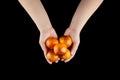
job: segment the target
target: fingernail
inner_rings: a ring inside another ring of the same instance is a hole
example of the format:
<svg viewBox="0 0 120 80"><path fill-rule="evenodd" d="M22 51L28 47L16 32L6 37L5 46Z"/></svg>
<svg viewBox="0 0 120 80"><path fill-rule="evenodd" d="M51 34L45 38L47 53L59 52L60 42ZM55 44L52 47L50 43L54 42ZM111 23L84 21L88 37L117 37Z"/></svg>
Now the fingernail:
<svg viewBox="0 0 120 80"><path fill-rule="evenodd" d="M64 59L61 59L61 61L64 61Z"/></svg>
<svg viewBox="0 0 120 80"><path fill-rule="evenodd" d="M67 60L63 62L67 63L69 61Z"/></svg>
<svg viewBox="0 0 120 80"><path fill-rule="evenodd" d="M50 64L52 64L52 62L47 62Z"/></svg>
<svg viewBox="0 0 120 80"><path fill-rule="evenodd" d="M56 61L54 62L57 63L58 63L59 60L58 60Z"/></svg>

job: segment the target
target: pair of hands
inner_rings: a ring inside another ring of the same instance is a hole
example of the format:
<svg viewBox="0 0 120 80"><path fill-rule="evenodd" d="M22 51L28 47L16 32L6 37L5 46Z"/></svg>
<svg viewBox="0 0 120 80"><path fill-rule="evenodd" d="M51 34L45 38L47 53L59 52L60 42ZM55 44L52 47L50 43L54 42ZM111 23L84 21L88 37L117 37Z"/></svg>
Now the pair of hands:
<svg viewBox="0 0 120 80"><path fill-rule="evenodd" d="M86 23L91 16L97 9L104 0L81 0L80 4L78 6L71 22L72 23L68 29L67 27L67 29L64 34L64 35L68 35L71 36L71 37L73 41L73 45L71 50L72 56L69 60L65 61L67 62L71 60L74 56L76 52L80 42L79 36L79 32L80 32L82 28ZM47 49L45 43L46 39L50 37L56 37L57 39L57 35L54 29L53 28L53 27L49 27L49 25L51 26L51 24L49 20L48 16L45 11L44 7L41 2L40 0L19 0L19 1L24 8L29 14L35 23L39 30L42 30L39 32L41 32L40 36L40 40L39 42L42 49L44 53L45 57L47 61L47 62L51 64L52 63L48 61L46 57ZM41 27L44 26L45 26L46 24L46 27ZM30 4L33 3L32 5Z"/></svg>
<svg viewBox="0 0 120 80"><path fill-rule="evenodd" d="M47 29L42 32L41 31L40 38L39 42L44 54L45 58L49 64L51 64L53 63L49 61L46 57L47 49L45 43L46 39L50 37L56 37L57 38L58 37L56 32L55 32L54 28L51 27L50 29ZM64 35L68 35L71 36L71 37L73 41L73 45L71 50L72 56L71 58L65 61L65 62L69 62L74 56L78 48L80 42L79 33L75 33L77 32L71 29L72 28L67 28L64 34Z"/></svg>

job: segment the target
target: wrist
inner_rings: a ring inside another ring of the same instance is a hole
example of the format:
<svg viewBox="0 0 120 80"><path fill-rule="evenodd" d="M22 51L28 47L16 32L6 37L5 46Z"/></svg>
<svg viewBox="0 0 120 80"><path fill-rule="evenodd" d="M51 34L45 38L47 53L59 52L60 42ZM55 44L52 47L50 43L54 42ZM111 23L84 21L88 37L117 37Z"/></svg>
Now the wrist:
<svg viewBox="0 0 120 80"><path fill-rule="evenodd" d="M47 32L53 28L52 26L48 25L44 26L39 26L38 28L41 34L42 33Z"/></svg>
<svg viewBox="0 0 120 80"><path fill-rule="evenodd" d="M79 34L81 30L81 29L75 27L71 27L70 25L69 29L75 33Z"/></svg>

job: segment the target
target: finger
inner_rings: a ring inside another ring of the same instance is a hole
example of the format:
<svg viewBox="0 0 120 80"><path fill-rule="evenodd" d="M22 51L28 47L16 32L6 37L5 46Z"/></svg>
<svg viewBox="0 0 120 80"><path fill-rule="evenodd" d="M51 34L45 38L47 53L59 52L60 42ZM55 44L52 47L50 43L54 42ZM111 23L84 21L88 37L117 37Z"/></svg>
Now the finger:
<svg viewBox="0 0 120 80"><path fill-rule="evenodd" d="M56 61L54 62L57 63L59 63L57 62L61 59L60 58Z"/></svg>
<svg viewBox="0 0 120 80"><path fill-rule="evenodd" d="M78 48L78 47L77 43L74 43L71 50L71 57L63 62L68 62L74 57L76 52Z"/></svg>
<svg viewBox="0 0 120 80"><path fill-rule="evenodd" d="M49 61L46 56L47 52L47 48L46 47L47 46L43 47L44 56L46 60L49 64L51 64L53 63Z"/></svg>
<svg viewBox="0 0 120 80"><path fill-rule="evenodd" d="M47 50L46 46L45 46L44 42L40 42L40 44L44 54L44 56L46 60L49 64L51 64L53 63L49 61L46 56Z"/></svg>
<svg viewBox="0 0 120 80"><path fill-rule="evenodd" d="M45 52L44 54L45 58L48 63L51 64L53 63L47 59L46 54Z"/></svg>

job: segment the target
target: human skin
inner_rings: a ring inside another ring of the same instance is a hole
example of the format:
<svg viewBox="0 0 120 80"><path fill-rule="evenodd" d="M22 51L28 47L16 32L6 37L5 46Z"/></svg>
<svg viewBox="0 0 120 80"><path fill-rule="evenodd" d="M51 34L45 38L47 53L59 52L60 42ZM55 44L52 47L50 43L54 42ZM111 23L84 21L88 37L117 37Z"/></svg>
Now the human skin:
<svg viewBox="0 0 120 80"><path fill-rule="evenodd" d="M76 10L76 12L75 12L70 25L66 30L64 34L65 35L70 35L72 37L74 45L73 43L73 45L71 50L72 56L71 58L65 61L66 62L70 61L74 56L77 50L80 43L80 39L79 35L82 29L88 20L98 8L101 4L103 1L104 0L81 0L81 1L78 6Z"/></svg>
<svg viewBox="0 0 120 80"><path fill-rule="evenodd" d="M53 28L51 24L48 16L40 0L18 0L23 7L30 16L36 25L40 32L40 37L39 42L44 54L45 58L49 64L53 64L46 58L47 49L45 45L45 40L49 37L56 37L57 39L57 34Z"/></svg>
<svg viewBox="0 0 120 80"><path fill-rule="evenodd" d="M40 0L18 0L22 6L23 6L26 11L30 16L31 17L38 28L40 32L40 38L39 42L42 49L45 57L48 63L51 64L53 64L49 61L48 61L46 57L47 49L45 45L45 40L49 37L56 37L57 39L57 34L52 26L48 16ZM70 61L75 55L76 52L80 43L80 37L79 37L81 29L82 29L88 20L93 14L97 9L103 1L104 0L81 0L81 1L78 6L74 14L71 22L69 27L66 30L64 34L65 35L70 35L72 37L74 45L73 43L73 45L71 50L72 56L71 58L65 61L66 62Z"/></svg>

